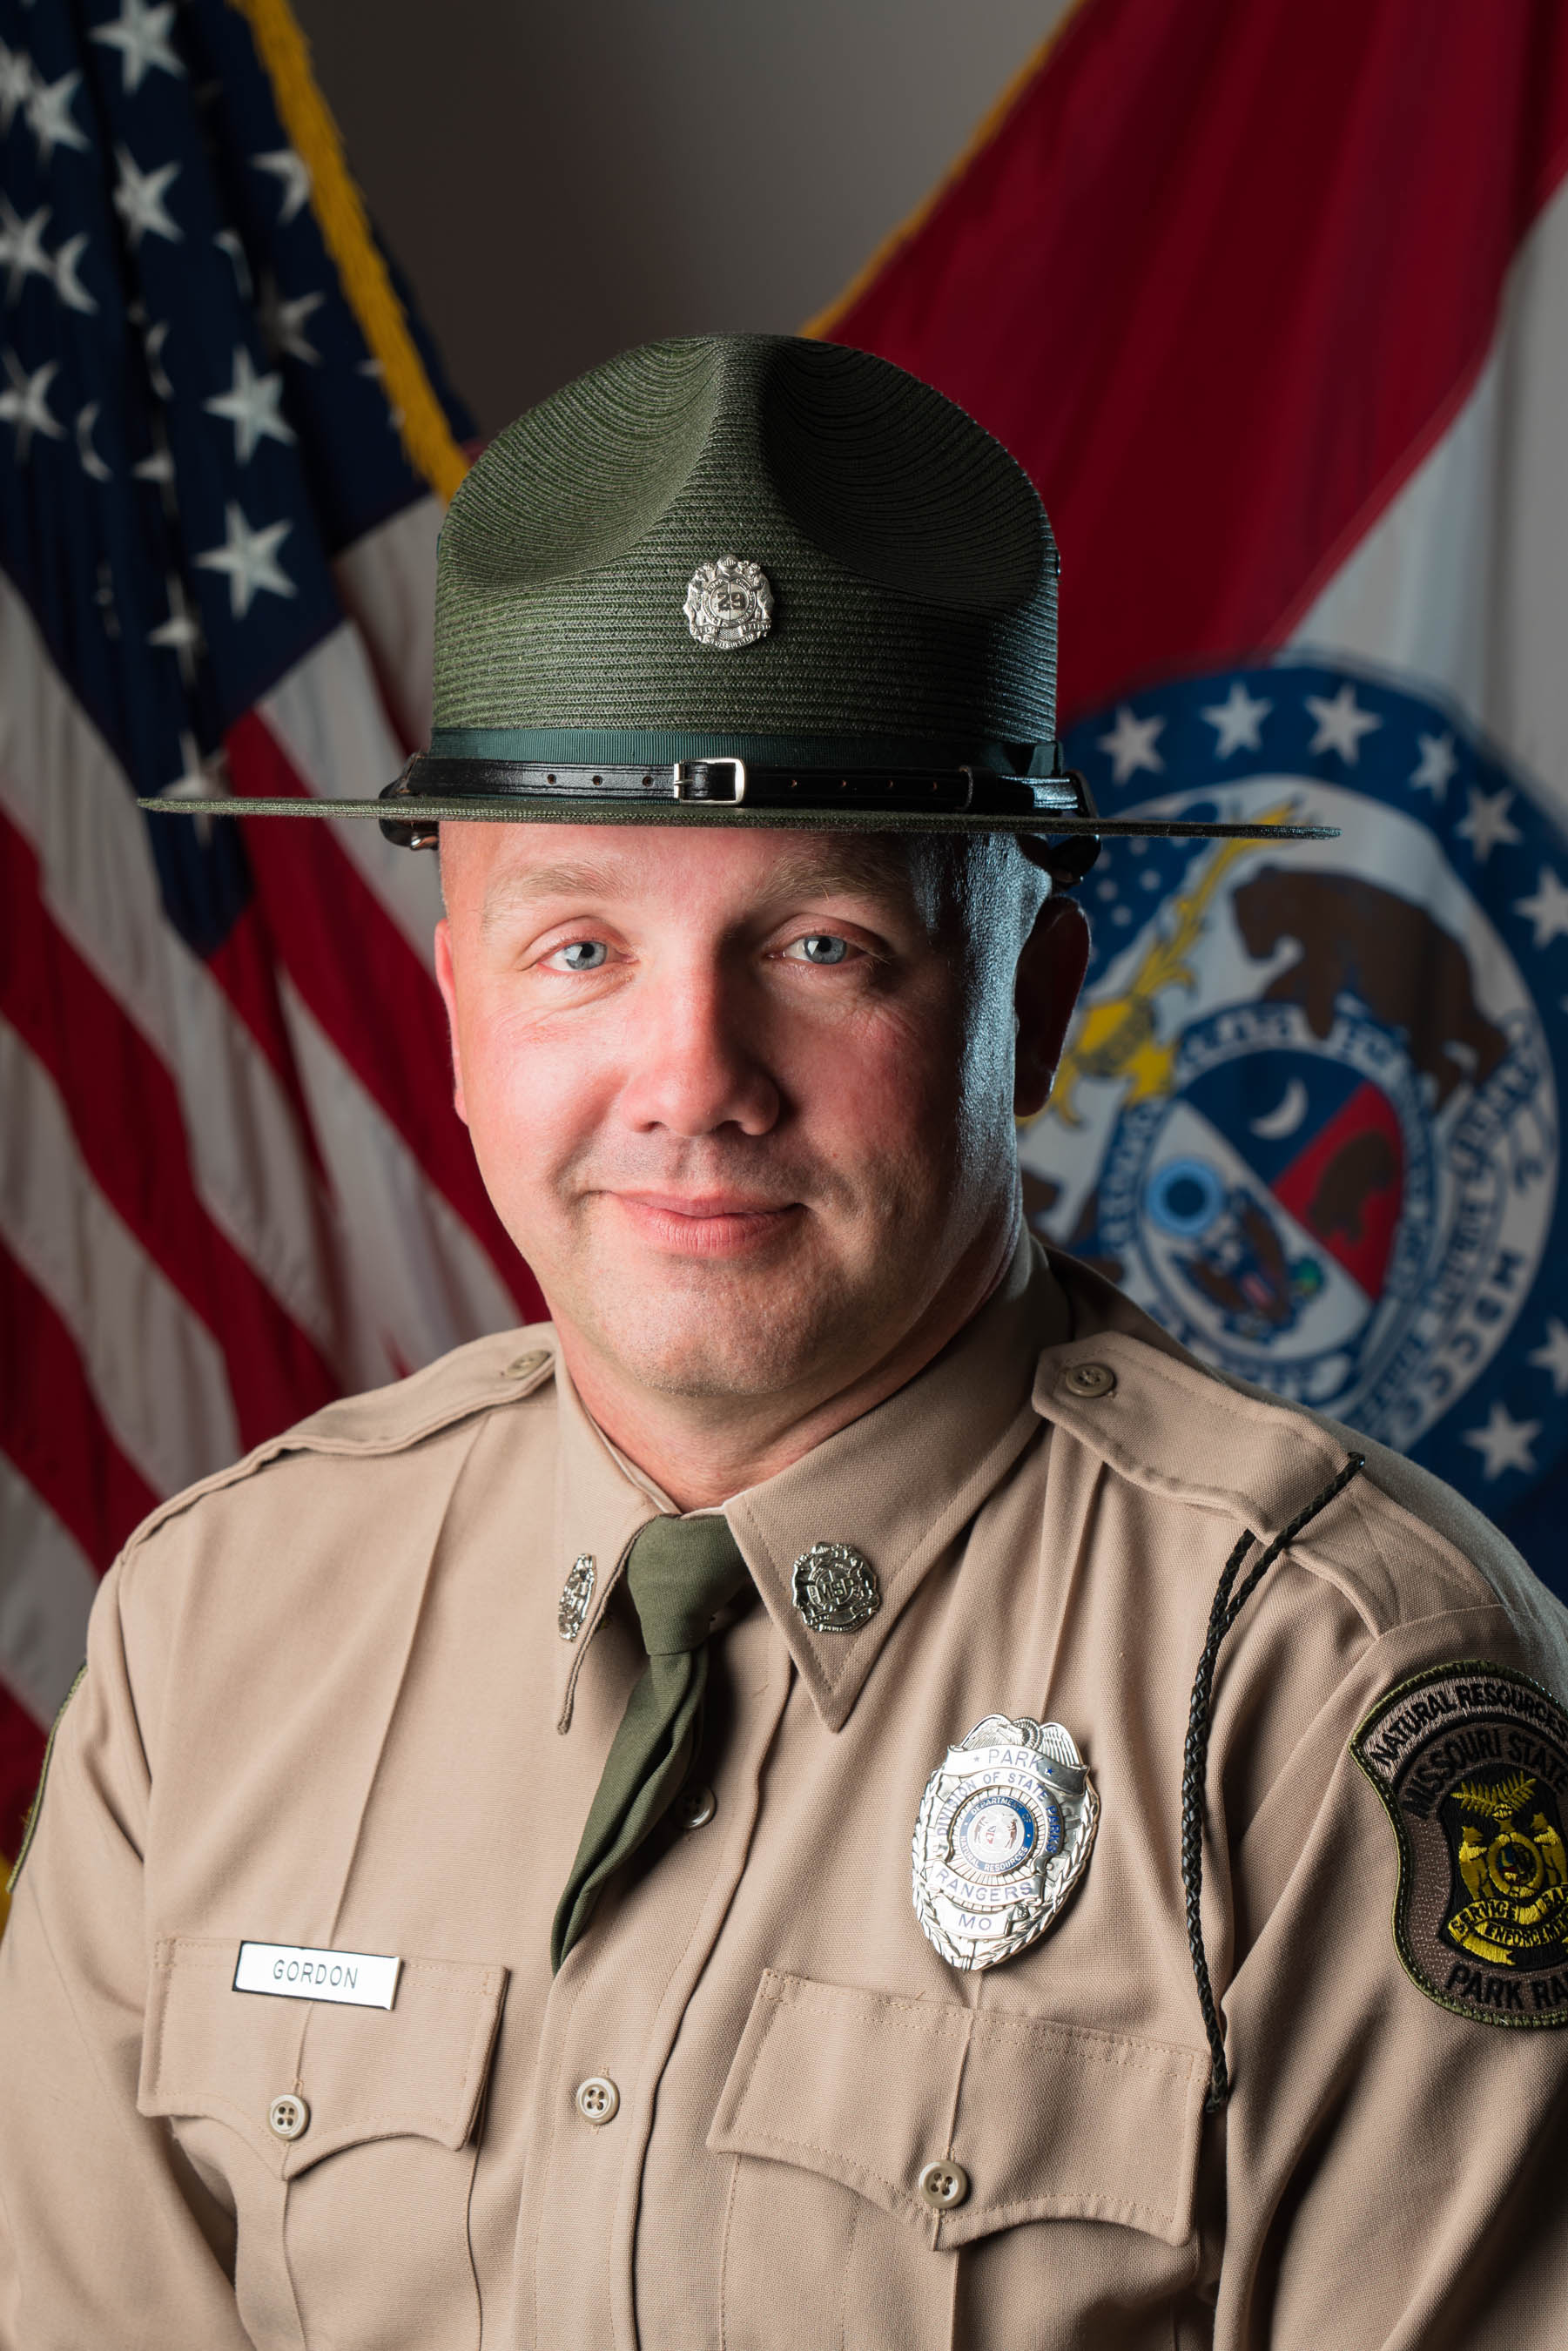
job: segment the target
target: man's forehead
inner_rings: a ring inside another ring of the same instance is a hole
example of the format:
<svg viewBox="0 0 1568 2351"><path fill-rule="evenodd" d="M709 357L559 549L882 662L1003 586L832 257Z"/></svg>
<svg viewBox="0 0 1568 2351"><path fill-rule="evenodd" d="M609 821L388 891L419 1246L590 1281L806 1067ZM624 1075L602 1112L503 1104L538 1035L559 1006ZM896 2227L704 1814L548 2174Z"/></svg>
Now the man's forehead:
<svg viewBox="0 0 1568 2351"><path fill-rule="evenodd" d="M460 873L462 895L476 906L486 928L559 896L622 900L716 888L767 903L805 895L868 894L906 902L916 886L908 843L896 836L828 831L788 834L779 831L653 827L556 826L519 828L476 824L443 827L443 867L449 895Z"/></svg>

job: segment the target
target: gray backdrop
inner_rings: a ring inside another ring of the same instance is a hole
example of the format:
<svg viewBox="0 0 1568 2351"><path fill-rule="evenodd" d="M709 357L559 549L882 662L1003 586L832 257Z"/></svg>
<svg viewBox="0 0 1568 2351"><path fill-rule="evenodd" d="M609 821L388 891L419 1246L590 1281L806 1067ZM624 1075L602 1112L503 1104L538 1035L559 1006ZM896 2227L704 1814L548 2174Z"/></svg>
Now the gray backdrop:
<svg viewBox="0 0 1568 2351"><path fill-rule="evenodd" d="M1002 89L1061 15L1065 0L295 0L362 189L443 346L453 377L488 434L549 390L621 347L662 334L744 329L792 331L828 302L939 178Z"/></svg>

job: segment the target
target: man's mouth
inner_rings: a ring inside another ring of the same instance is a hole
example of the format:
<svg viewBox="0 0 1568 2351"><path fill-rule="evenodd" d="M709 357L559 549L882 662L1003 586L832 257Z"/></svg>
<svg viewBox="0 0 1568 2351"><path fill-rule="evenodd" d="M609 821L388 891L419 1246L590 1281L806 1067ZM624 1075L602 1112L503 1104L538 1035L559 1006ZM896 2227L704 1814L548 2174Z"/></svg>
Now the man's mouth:
<svg viewBox="0 0 1568 2351"><path fill-rule="evenodd" d="M800 1202L773 1202L738 1192L716 1191L696 1194L643 1190L612 1192L609 1196L638 1236L650 1247L674 1254L707 1258L737 1257L768 1245L804 1212Z"/></svg>

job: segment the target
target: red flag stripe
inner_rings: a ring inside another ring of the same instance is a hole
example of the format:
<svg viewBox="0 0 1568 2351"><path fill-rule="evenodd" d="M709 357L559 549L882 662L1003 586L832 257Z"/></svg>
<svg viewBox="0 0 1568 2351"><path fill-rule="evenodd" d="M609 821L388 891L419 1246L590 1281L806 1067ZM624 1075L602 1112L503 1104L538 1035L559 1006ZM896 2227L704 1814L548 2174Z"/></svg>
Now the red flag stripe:
<svg viewBox="0 0 1568 2351"><path fill-rule="evenodd" d="M90 1388L73 1336L49 1300L4 1243L0 1243L0 1318L9 1335L5 1363L27 1366L26 1380L10 1377L0 1390L0 1446L101 1573L135 1526L160 1499L131 1462L110 1431Z"/></svg>
<svg viewBox="0 0 1568 2351"><path fill-rule="evenodd" d="M246 842L260 906L281 963L317 1021L405 1143L426 1178L476 1233L528 1320L544 1311L537 1286L515 1251L485 1192L465 1132L452 1108L449 1051L439 997L412 949L324 823L246 821ZM241 796L295 797L306 789L260 719L248 714L230 733L225 747L235 790ZM353 964L341 954L345 936L356 942Z"/></svg>
<svg viewBox="0 0 1568 2351"><path fill-rule="evenodd" d="M332 1399L339 1387L331 1367L207 1214L193 1183L180 1105L172 1080L123 1012L43 912L36 858L24 836L0 815L0 1006L59 1087L85 1165L120 1217L224 1349L242 1445L246 1448Z"/></svg>
<svg viewBox="0 0 1568 2351"><path fill-rule="evenodd" d="M204 964L270 1066L294 1117L298 1147L319 1181L325 1178L278 997L275 965L254 904L241 914L223 943L204 958Z"/></svg>
<svg viewBox="0 0 1568 2351"><path fill-rule="evenodd" d="M1444 428L1484 360L1509 265L1568 162L1568 16L1551 0L1485 11L1433 10L1427 0L1322 0L1313 9L1257 7L1249 0L1088 0L988 142L830 331L911 368L963 403L1025 463L1051 507L1063 551L1062 705L1068 719L1143 676L1199 668L1277 642Z"/></svg>

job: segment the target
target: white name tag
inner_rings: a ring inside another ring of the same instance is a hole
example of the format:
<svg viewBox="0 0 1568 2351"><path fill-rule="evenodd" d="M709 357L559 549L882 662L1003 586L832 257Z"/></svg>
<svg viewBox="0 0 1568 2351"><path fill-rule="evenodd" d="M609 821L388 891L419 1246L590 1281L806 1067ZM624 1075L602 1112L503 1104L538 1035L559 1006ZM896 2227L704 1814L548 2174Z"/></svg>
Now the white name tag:
<svg viewBox="0 0 1568 2351"><path fill-rule="evenodd" d="M402 1960L397 1957L242 1941L233 1988L238 1991L392 2009Z"/></svg>

